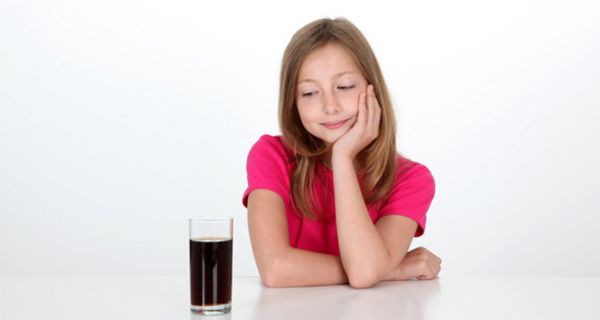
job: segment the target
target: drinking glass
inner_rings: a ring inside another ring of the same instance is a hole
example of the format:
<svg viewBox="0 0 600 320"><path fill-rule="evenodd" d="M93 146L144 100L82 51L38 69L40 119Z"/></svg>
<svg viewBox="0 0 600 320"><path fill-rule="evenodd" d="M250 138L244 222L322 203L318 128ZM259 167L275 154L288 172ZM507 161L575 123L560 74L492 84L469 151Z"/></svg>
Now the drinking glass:
<svg viewBox="0 0 600 320"><path fill-rule="evenodd" d="M191 292L191 311L198 314L215 315L229 313L231 309L232 287L232 258L233 236L233 218L229 217L203 217L189 219L190 278Z"/></svg>

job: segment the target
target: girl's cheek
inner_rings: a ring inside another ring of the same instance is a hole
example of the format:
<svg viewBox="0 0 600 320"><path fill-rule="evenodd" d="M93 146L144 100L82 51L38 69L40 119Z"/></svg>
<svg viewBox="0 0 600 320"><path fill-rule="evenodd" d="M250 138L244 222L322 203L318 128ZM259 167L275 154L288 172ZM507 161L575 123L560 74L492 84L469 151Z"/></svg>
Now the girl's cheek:
<svg viewBox="0 0 600 320"><path fill-rule="evenodd" d="M356 90L354 91L356 92L346 98L345 101L345 105L348 109L353 111L353 113L356 113L358 109L359 98L360 96L360 91Z"/></svg>
<svg viewBox="0 0 600 320"><path fill-rule="evenodd" d="M300 102L297 102L297 108L302 121L309 121L319 114L320 110L321 110L319 106L312 101L304 101Z"/></svg>

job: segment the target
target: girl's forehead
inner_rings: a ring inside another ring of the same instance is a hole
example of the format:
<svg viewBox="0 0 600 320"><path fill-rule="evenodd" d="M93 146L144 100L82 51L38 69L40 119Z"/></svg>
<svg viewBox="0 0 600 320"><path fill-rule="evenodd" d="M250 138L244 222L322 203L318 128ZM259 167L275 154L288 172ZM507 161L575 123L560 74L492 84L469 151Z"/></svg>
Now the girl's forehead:
<svg viewBox="0 0 600 320"><path fill-rule="evenodd" d="M339 77L345 75L361 75L358 67L349 52L340 45L333 43L329 43L313 51L305 58L300 67L298 77L298 81L300 82L306 79Z"/></svg>

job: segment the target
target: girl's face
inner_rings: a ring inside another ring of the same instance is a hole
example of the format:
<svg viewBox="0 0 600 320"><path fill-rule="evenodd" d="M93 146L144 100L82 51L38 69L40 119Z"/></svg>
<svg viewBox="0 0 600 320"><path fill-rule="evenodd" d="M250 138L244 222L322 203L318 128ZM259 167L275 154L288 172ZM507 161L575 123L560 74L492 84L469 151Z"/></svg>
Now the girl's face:
<svg viewBox="0 0 600 320"><path fill-rule="evenodd" d="M358 108L359 94L366 91L368 83L351 57L343 48L336 44L330 43L315 50L308 55L300 67L295 97L298 110L304 128L314 136L322 140L328 145L333 143L350 129L356 121Z"/></svg>

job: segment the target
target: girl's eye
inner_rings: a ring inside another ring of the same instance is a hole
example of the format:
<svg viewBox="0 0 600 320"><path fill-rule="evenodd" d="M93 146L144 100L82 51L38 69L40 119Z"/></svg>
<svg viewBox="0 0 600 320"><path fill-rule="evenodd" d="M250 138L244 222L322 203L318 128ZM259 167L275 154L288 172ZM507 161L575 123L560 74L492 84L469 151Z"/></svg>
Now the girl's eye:
<svg viewBox="0 0 600 320"><path fill-rule="evenodd" d="M304 92L306 93L302 93L302 97L308 97L312 96L316 94L316 92Z"/></svg>
<svg viewBox="0 0 600 320"><path fill-rule="evenodd" d="M348 86L338 86L338 89L343 90L347 90L355 88L355 85L350 85Z"/></svg>

